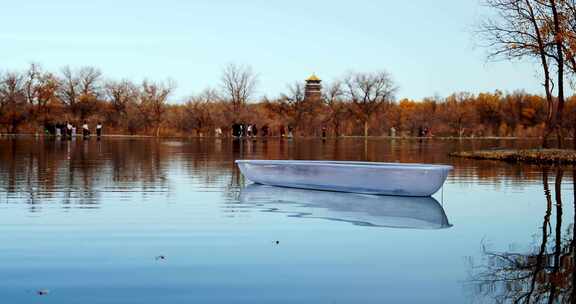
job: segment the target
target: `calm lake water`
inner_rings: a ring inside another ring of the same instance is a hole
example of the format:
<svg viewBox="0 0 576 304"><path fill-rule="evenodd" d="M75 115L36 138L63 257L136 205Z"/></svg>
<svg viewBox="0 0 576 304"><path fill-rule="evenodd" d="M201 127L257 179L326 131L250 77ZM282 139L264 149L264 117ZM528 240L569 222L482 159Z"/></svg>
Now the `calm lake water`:
<svg viewBox="0 0 576 304"><path fill-rule="evenodd" d="M537 142L504 140L390 140L386 139L298 140L261 139L238 141L213 139L171 140L106 138L101 141L65 141L28 137L0 139L0 303L476 303L509 302L530 298L532 302L569 301L576 274L574 259L574 167L546 167L448 158L450 151L495 147L532 147ZM427 199L400 198L263 187L247 183L234 165L234 159L322 159L443 163L455 165L442 191Z"/></svg>

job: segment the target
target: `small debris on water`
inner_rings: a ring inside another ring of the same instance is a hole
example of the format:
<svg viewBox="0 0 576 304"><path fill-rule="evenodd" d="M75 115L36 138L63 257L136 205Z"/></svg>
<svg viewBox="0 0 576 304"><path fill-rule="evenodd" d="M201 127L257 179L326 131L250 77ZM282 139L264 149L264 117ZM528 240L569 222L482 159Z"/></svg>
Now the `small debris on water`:
<svg viewBox="0 0 576 304"><path fill-rule="evenodd" d="M49 290L47 289L39 289L41 290L37 290L36 293L37 295L44 296L49 294Z"/></svg>
<svg viewBox="0 0 576 304"><path fill-rule="evenodd" d="M155 259L158 260L166 260L166 256L162 255L158 255L160 256L156 256Z"/></svg>
<svg viewBox="0 0 576 304"><path fill-rule="evenodd" d="M279 244L279 241L275 240L277 241L273 242L277 245Z"/></svg>

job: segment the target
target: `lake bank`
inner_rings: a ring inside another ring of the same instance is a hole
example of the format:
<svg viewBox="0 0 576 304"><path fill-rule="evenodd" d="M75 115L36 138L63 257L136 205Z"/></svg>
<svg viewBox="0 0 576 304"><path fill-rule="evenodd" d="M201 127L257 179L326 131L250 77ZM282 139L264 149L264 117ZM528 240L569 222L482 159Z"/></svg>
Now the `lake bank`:
<svg viewBox="0 0 576 304"><path fill-rule="evenodd" d="M430 140L539 140L539 137L511 137L489 136L482 137L474 136L461 137L449 136L420 137L416 136L395 136L371 135L366 137L369 139L383 139L406 140L419 140L423 141ZM207 138L223 139L228 138L235 138L231 136L205 136L191 135L187 136L181 135L167 135L167 134L158 136L141 134L103 134L102 137L133 138L170 138L174 139ZM313 139L359 139L366 138L362 135L352 135L330 136L325 137L319 136L303 136L283 137L274 135L276 136L265 136L243 137L244 138L283 138L288 139L292 138ZM0 137L10 137L31 136L53 138L58 138L54 135L47 135L39 133L0 133ZM571 137L566 137L565 140L571 140ZM90 137L96 137L93 133ZM82 137L82 135L78 135L75 137Z"/></svg>
<svg viewBox="0 0 576 304"><path fill-rule="evenodd" d="M510 162L520 162L542 164L576 164L576 150L566 149L493 149L489 150L465 151L453 152L449 154L452 157L486 160L496 160Z"/></svg>

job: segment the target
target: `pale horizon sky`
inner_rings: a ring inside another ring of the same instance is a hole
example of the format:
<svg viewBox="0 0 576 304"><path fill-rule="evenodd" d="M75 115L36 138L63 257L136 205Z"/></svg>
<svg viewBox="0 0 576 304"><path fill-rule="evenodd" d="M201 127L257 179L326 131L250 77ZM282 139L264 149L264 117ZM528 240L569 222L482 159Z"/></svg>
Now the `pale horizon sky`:
<svg viewBox="0 0 576 304"><path fill-rule="evenodd" d="M98 1L42 0L14 1L3 0L0 15L0 71L25 69L31 62L38 62L47 70L58 71L64 66L78 67L87 65L99 68L106 78L140 81L145 78L155 80L174 79L178 87L172 99L176 101L209 87L218 87L222 69L228 63L250 65L260 78L255 98L266 95L272 98L285 91L288 84L303 80L313 73L328 82L350 71L366 72L387 70L400 88L396 97L417 99L437 95L444 97L452 93L464 91L473 93L523 90L529 93L542 94L537 66L530 62L486 62L486 49L478 48L471 31L485 12L479 0L407 1L304 1L222 0L200 1L167 0L163 1L120 1L102 0Z"/></svg>

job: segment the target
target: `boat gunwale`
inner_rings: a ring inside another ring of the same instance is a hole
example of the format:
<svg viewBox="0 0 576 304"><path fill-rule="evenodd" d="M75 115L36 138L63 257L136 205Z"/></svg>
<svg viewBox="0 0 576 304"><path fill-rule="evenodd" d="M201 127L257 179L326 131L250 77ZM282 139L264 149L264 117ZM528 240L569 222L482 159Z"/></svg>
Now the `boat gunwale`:
<svg viewBox="0 0 576 304"><path fill-rule="evenodd" d="M386 162L373 162L351 161L333 161L311 160L235 160L236 164L272 165L310 165L321 166L344 167L374 168L372 169L381 168L391 169L395 167L404 169L415 170L453 170L453 166L449 165L441 164L406 163Z"/></svg>

